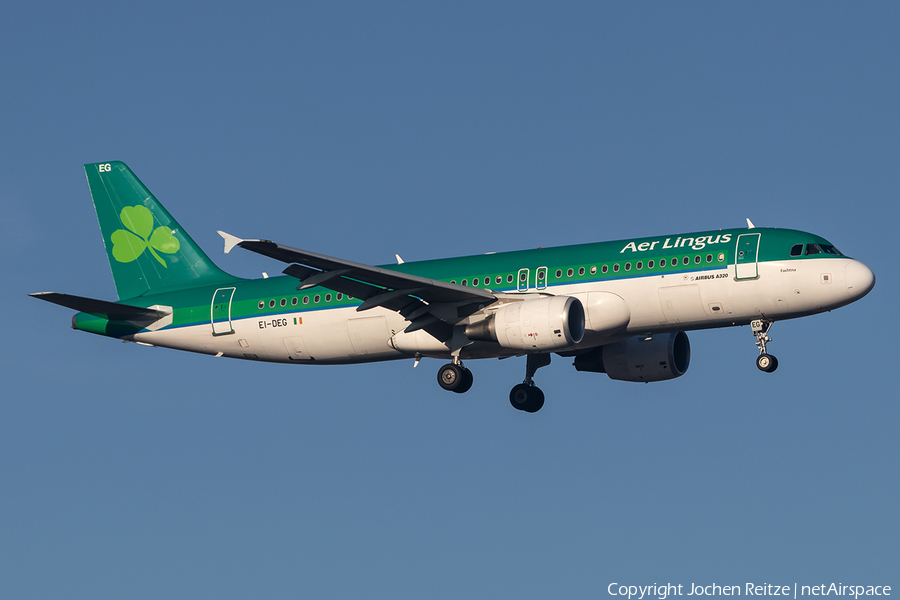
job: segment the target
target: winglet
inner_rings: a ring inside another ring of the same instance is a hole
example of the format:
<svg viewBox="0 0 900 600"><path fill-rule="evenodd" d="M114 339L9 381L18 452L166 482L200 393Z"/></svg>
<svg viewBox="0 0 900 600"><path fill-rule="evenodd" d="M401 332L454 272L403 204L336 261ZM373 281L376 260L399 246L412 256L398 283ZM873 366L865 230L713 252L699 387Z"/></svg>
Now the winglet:
<svg viewBox="0 0 900 600"><path fill-rule="evenodd" d="M224 253L228 253L236 246L245 241L237 237L227 233L220 230L216 232L224 239Z"/></svg>
<svg viewBox="0 0 900 600"><path fill-rule="evenodd" d="M746 221L747 221L748 229L752 229L756 227L754 225L749 218L747 218Z"/></svg>

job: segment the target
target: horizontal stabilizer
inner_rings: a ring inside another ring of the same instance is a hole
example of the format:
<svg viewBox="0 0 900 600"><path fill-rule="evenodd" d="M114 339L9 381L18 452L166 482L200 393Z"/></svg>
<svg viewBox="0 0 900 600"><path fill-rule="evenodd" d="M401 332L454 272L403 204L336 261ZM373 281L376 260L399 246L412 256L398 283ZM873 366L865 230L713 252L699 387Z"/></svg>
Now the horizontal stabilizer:
<svg viewBox="0 0 900 600"><path fill-rule="evenodd" d="M41 292L28 295L75 310L111 320L130 321L156 321L170 313L149 308L139 307L83 297L53 292Z"/></svg>

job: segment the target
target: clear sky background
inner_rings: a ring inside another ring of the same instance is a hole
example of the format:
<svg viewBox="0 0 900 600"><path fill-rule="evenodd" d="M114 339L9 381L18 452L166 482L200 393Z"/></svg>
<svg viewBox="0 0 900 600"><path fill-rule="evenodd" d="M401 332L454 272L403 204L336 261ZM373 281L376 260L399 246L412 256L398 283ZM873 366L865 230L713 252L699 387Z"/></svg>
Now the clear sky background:
<svg viewBox="0 0 900 600"><path fill-rule="evenodd" d="M608 583L767 583L900 585L897 226L900 185L900 5L886 2L844 3L221 3L6 3L0 16L0 174L3 334L0 349L0 598L605 598ZM869 297L835 312L774 325L770 349L781 361L776 374L759 373L750 327L692 333L693 362L685 377L661 384L624 383L572 369L571 359L556 358L536 376L548 403L534 416L510 408L507 391L524 377L524 359L470 361L476 384L465 396L446 393L436 383L437 360L319 368L241 362L126 344L69 329L70 311L26 297L29 292L50 290L115 300L115 293L81 164L104 160L125 160L217 264L240 277L280 272L284 265L245 251L223 255L217 228L373 264L480 253L742 226L745 222L814 231L875 270L878 282Z"/></svg>

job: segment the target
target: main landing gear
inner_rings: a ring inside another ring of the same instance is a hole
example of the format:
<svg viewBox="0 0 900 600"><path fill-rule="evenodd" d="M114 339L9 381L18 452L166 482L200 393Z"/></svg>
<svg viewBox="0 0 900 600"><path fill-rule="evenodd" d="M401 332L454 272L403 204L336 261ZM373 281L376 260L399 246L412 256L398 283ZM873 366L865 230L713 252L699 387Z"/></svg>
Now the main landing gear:
<svg viewBox="0 0 900 600"><path fill-rule="evenodd" d="M770 373L775 371L778 366L778 361L776 357L767 353L766 344L773 340L767 335L773 323L772 321L757 320L751 321L751 329L756 339L756 344L760 350L760 354L756 360L757 367L762 371Z"/></svg>
<svg viewBox="0 0 900 600"><path fill-rule="evenodd" d="M509 397L511 405L516 409L531 413L537 412L544 405L544 394L533 382L533 377L537 369L550 364L550 354L527 354L526 375L524 382L513 387L510 393Z"/></svg>
<svg viewBox="0 0 900 600"><path fill-rule="evenodd" d="M471 372L463 366L462 362L455 356L453 362L440 368L437 375L438 383L443 389L457 393L464 393L472 387L473 381L473 376Z"/></svg>
<svg viewBox="0 0 900 600"><path fill-rule="evenodd" d="M531 413L537 412L544 405L544 394L533 382L533 377L537 369L550 364L550 354L531 354L527 356L526 375L524 382L513 387L509 396L511 405L516 409ZM473 375L462 363L458 357L454 357L452 362L441 367L437 375L438 383L443 389L457 393L463 393L469 390L473 383Z"/></svg>

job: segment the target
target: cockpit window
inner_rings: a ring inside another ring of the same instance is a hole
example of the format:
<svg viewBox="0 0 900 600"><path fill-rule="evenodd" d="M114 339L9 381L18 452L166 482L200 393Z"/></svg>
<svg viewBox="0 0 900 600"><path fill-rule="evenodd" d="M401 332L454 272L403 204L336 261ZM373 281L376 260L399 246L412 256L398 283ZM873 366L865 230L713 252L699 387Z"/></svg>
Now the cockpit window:
<svg viewBox="0 0 900 600"><path fill-rule="evenodd" d="M842 254L837 248L832 245L826 244L821 244L819 245L824 253L834 255L841 256Z"/></svg>
<svg viewBox="0 0 900 600"><path fill-rule="evenodd" d="M801 256L803 251L803 244L797 244L791 247L790 256Z"/></svg>
<svg viewBox="0 0 900 600"><path fill-rule="evenodd" d="M817 244L810 243L806 245L806 250L805 255L813 255L822 253L822 251Z"/></svg>

